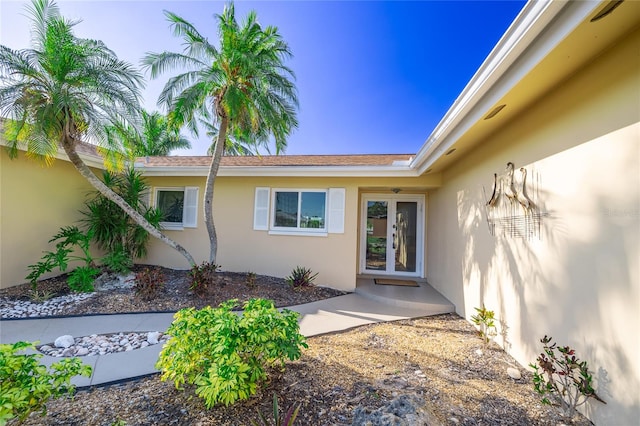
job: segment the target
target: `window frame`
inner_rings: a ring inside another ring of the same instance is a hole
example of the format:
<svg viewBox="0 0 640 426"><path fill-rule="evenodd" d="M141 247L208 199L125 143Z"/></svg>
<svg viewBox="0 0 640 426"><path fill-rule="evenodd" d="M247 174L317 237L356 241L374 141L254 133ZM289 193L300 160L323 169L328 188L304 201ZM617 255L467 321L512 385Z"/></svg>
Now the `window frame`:
<svg viewBox="0 0 640 426"><path fill-rule="evenodd" d="M182 186L180 187L153 187L154 199L154 207L159 209L158 203L159 201L159 193L163 191L168 192L183 192L182 222L167 222L163 221L159 223L162 230L182 230L185 228L197 228L198 200L199 187ZM187 209L195 209L195 216L193 222L185 224L186 213ZM194 204L191 206L187 204L188 195L188 191L195 191Z"/></svg>
<svg viewBox="0 0 640 426"><path fill-rule="evenodd" d="M271 204L269 211L270 216L269 221L269 234L276 235L292 235L290 234L309 236L327 236L329 231L328 217L329 215L329 190L324 188L271 188L270 200ZM323 193L325 198L324 203L324 216L323 218L324 224L323 228L306 228L300 227L302 202L302 193ZM288 227L276 226L276 198L278 192L283 192L298 193L297 222L297 227Z"/></svg>

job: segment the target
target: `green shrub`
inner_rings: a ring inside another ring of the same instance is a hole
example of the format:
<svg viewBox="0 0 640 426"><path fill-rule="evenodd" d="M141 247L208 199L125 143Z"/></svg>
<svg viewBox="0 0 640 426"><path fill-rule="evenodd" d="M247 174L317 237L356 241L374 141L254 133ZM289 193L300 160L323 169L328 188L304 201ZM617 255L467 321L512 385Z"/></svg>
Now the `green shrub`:
<svg viewBox="0 0 640 426"><path fill-rule="evenodd" d="M278 402L277 396L274 392L273 401L273 407L272 414L273 426L293 426L298 415L301 404L293 405L281 416L281 414ZM270 426L271 424L267 419L267 418L262 412L258 410L258 413L260 421L260 425L252 420L252 426Z"/></svg>
<svg viewBox="0 0 640 426"><path fill-rule="evenodd" d="M206 307L200 310L189 308L177 312L167 332L171 337L162 350L156 367L161 371L161 380L172 380L177 388L181 390L185 383L195 385L197 395L203 398L208 408L221 403L226 405L248 398L256 392L257 388L267 377L267 368L277 366L284 368L285 359L294 360L301 356L301 347L307 347L304 336L299 334L298 313L285 309L279 313L272 301L261 299L252 299L244 304L244 311L241 316L232 311L238 304L237 300L231 300L223 303L217 308Z"/></svg>
<svg viewBox="0 0 640 426"><path fill-rule="evenodd" d="M190 289L195 294L201 297L207 294L208 289L216 280L216 275L220 268L220 265L208 262L204 262L200 265L196 265L191 268L189 275L191 278Z"/></svg>
<svg viewBox="0 0 640 426"><path fill-rule="evenodd" d="M141 258L146 255L149 238L149 234L123 211L120 207L96 190L85 203L85 209L81 212L84 216L82 222L93 235L93 239L101 249L108 253L121 253L127 260L120 263L108 265L108 267L132 265L134 258ZM119 195L135 210L143 216L155 227L159 229L159 225L163 218L162 214L158 209L146 206L143 200L150 187L138 171L130 169L122 173L115 173L108 171L103 172L103 183ZM115 272L121 272L115 269L111 269ZM122 272L128 272L130 266L126 270Z"/></svg>
<svg viewBox="0 0 640 426"><path fill-rule="evenodd" d="M292 271L291 275L285 278L285 281L293 287L295 288L302 287L311 286L318 274L319 273L313 274L311 269L303 267L298 266Z"/></svg>
<svg viewBox="0 0 640 426"><path fill-rule="evenodd" d="M113 272L123 275L129 273L133 265L133 260L131 256L125 252L125 251L122 247L118 247L114 250L109 252L106 256L101 259L102 264L108 269Z"/></svg>
<svg viewBox="0 0 640 426"><path fill-rule="evenodd" d="M78 358L69 358L53 364L48 368L38 362L42 354L19 354L27 349L35 350L35 343L19 342L14 344L0 344L0 426L5 425L7 421L15 417L22 421L32 412L39 411L44 415L46 414L46 403L50 397L57 397L67 394L72 394L75 388L70 382L71 378L78 375L91 376L91 367L83 364Z"/></svg>
<svg viewBox="0 0 640 426"><path fill-rule="evenodd" d="M495 324L495 316L494 311L487 310L484 305L480 308L473 308L477 311L477 315L471 317L472 322L477 325L479 328L478 334L484 339L485 343L489 343L490 340L497 335L497 330Z"/></svg>
<svg viewBox="0 0 640 426"><path fill-rule="evenodd" d="M563 415L569 418L573 418L577 407L585 403L590 397L606 404L595 392L592 386L593 379L586 361L580 361L575 355L575 351L568 346L561 347L554 343L550 345L552 338L545 336L540 340L543 345L543 351L537 358L538 366L532 363L528 365L534 370L533 382L535 391L542 396L542 403L560 407Z"/></svg>
<svg viewBox="0 0 640 426"><path fill-rule="evenodd" d="M145 268L135 274L135 292L144 299L149 300L155 297L159 291L163 288L166 280L164 272L159 268Z"/></svg>
<svg viewBox="0 0 640 426"><path fill-rule="evenodd" d="M45 273L50 272L56 267L62 272L66 271L69 262L77 260L84 262L84 266L77 268L69 274L68 283L71 289L75 291L87 292L94 291L93 282L99 271L95 266L95 262L90 252L90 247L92 236L92 232L81 232L77 226L70 226L66 227L62 227L59 232L50 239L49 243L56 242L56 252L46 252L41 261L33 265L27 266L32 272L25 278L30 280L33 290L37 290L37 280ZM74 248L80 249L81 255L72 255Z"/></svg>

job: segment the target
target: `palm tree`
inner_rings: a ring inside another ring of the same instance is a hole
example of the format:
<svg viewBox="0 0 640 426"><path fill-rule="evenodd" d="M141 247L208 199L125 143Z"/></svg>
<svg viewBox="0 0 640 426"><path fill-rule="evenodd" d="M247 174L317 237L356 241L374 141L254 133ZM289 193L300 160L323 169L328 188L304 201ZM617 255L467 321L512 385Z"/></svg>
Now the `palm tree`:
<svg viewBox="0 0 640 426"><path fill-rule="evenodd" d="M253 156L257 154L257 147L253 147L248 144L236 139L228 132L223 151L223 156ZM207 155L212 156L215 151L216 143L218 136L218 129L214 124L208 121L200 120L200 124L205 128L207 137L210 137L213 142L207 150Z"/></svg>
<svg viewBox="0 0 640 426"><path fill-rule="evenodd" d="M269 26L264 28L258 23L256 13L251 11L241 26L236 22L233 3L226 5L221 15L216 15L219 39L217 48L197 31L193 25L175 14L165 11L174 35L182 37L185 48L182 52L148 53L142 61L154 78L170 69L188 70L169 79L160 95L158 103L168 108L170 120L179 125L186 125L197 134L198 118L212 121L218 130L217 138L206 182L204 200L204 215L210 242L210 262L215 263L217 248L217 238L213 218L213 198L214 184L228 135L257 147L268 146L270 139L275 145L277 155L286 148L286 139L297 125L296 110L298 104L293 71L284 65L284 61L292 56L287 43L283 40L276 27Z"/></svg>
<svg viewBox="0 0 640 426"><path fill-rule="evenodd" d="M142 110L142 123L141 134L133 133L132 137L134 142L133 149L134 155L139 157L146 156L168 156L172 150L179 149L186 149L191 148L190 141L181 136L179 132L171 128L165 116L155 111L151 113Z"/></svg>
<svg viewBox="0 0 640 426"><path fill-rule="evenodd" d="M100 41L76 38L72 30L77 21L70 21L61 16L57 5L52 0L34 0L28 9L32 20L32 48L15 50L0 45L0 115L9 118L11 124L6 134L10 156L15 157L20 147L25 146L28 155L43 158L50 164L61 146L70 161L84 178L101 193L121 208L150 234L166 243L181 253L191 265L195 265L193 258L185 249L155 228L139 213L108 187L90 170L77 153L76 148L80 142L90 140L106 144L108 128L123 128L127 125L135 125L135 118L139 112L140 86L144 83L141 74L130 65L122 61ZM111 155L114 151L104 147Z"/></svg>

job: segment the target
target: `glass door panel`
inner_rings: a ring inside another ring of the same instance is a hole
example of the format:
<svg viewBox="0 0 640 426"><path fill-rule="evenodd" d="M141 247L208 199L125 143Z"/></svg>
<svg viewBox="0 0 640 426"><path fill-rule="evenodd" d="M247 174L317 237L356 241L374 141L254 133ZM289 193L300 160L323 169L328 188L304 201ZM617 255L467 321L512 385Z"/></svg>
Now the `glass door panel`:
<svg viewBox="0 0 640 426"><path fill-rule="evenodd" d="M367 201L366 236L366 246L365 269L373 271L386 271L387 267L387 252L388 230L388 201Z"/></svg>
<svg viewBox="0 0 640 426"><path fill-rule="evenodd" d="M417 248L417 213L418 209L417 202L412 201L410 202L397 201L395 207L395 222L393 226L394 231L393 236L393 249L395 253L394 259L395 259L394 272L416 272Z"/></svg>

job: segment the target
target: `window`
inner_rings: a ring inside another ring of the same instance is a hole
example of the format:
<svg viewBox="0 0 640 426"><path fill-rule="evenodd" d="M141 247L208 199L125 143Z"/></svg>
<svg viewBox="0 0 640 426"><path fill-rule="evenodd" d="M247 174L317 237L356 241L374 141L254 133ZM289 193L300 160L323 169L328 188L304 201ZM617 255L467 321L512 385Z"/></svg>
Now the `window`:
<svg viewBox="0 0 640 426"><path fill-rule="evenodd" d="M266 187L258 187L255 194L254 215L254 230L264 230L274 234L323 235L330 233L344 233L344 214L345 188L339 188L302 190L296 189L273 189Z"/></svg>
<svg viewBox="0 0 640 426"><path fill-rule="evenodd" d="M172 229L193 228L197 227L197 213L198 187L183 187L179 188L156 188L156 207L165 215L161 225L163 229Z"/></svg>
<svg viewBox="0 0 640 426"><path fill-rule="evenodd" d="M326 231L326 191L304 191L274 190L274 199L275 210L273 228L279 228L313 230Z"/></svg>

